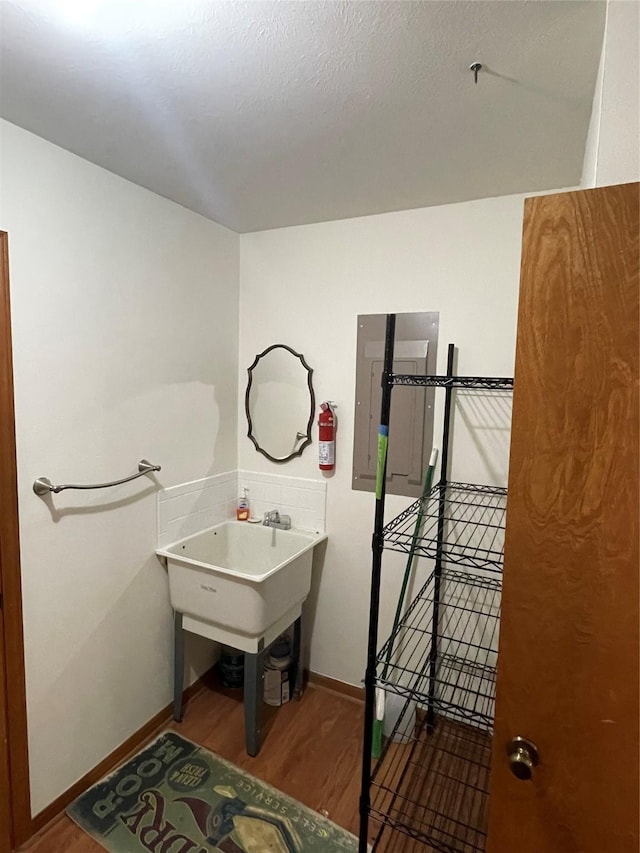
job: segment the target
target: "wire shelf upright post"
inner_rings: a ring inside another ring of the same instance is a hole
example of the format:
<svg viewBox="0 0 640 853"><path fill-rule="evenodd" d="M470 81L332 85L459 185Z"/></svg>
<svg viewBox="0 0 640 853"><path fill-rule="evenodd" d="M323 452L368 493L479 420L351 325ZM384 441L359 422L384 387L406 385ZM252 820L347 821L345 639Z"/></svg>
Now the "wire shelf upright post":
<svg viewBox="0 0 640 853"><path fill-rule="evenodd" d="M382 466L381 475L377 477L374 529L372 540L372 567L370 613L368 636L367 661L365 675L365 698L364 741L368 746L368 753L363 756L360 804L360 830L359 853L367 853L368 822L370 807L370 788L371 780L369 755L371 750L375 709L375 701L379 605L382 558L384 546L383 536L386 489L386 452L384 458L377 463ZM388 435L390 415L392 385L390 379L392 373L395 330L395 315L389 315L386 323L384 365L381 379L382 393L380 427Z"/></svg>
<svg viewBox="0 0 640 853"><path fill-rule="evenodd" d="M445 392L445 401L442 448L441 453L441 473L438 498L438 517L436 555L434 571L434 595L429 672L429 698L427 716L427 731L433 730L435 722L434 702L435 692L438 645L438 628L440 595L445 531L446 485L448 474L449 446L449 439L451 423L452 386L448 385ZM447 359L447 377L453 377L454 355L454 345L449 343Z"/></svg>

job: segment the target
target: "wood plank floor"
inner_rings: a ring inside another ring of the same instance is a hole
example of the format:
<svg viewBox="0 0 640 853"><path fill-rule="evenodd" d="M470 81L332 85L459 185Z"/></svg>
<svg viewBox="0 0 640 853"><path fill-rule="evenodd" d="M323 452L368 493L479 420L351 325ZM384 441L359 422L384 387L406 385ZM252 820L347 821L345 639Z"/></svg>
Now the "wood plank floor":
<svg viewBox="0 0 640 853"><path fill-rule="evenodd" d="M264 744L258 757L252 758L245 753L243 711L240 691L226 691L218 687L209 687L192 699L186 709L183 722L166 726L207 748L311 808L324 814L337 824L357 835L363 708L362 702L319 686L308 685L301 702L292 702L278 709L265 708ZM84 833L65 815L56 820L21 849L30 853L104 853L104 849Z"/></svg>

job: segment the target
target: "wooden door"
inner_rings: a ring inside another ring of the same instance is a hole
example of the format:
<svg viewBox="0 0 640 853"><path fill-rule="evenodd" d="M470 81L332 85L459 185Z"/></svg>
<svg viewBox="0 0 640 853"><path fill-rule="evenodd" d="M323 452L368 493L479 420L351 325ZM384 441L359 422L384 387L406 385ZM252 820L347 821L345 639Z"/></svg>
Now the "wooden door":
<svg viewBox="0 0 640 853"><path fill-rule="evenodd" d="M627 185L528 199L525 206L504 575L488 849L490 853L638 853L639 663L638 450L639 271L638 266L639 184ZM511 771L506 746L513 736L524 736L536 745L540 756L530 781L520 781Z"/></svg>
<svg viewBox="0 0 640 853"><path fill-rule="evenodd" d="M7 703L6 667L4 631L3 594L3 576L2 557L3 551L2 527L0 523L0 853L8 853L11 848L11 834L12 819L10 811L10 786L9 763L8 726ZM0 265L0 277L4 266ZM3 397L1 403L5 402Z"/></svg>
<svg viewBox="0 0 640 853"><path fill-rule="evenodd" d="M9 775L8 735L6 704L5 661L3 613L0 608L0 853L8 853L11 849L11 817L9 809L10 798ZM0 565L0 592L2 574Z"/></svg>

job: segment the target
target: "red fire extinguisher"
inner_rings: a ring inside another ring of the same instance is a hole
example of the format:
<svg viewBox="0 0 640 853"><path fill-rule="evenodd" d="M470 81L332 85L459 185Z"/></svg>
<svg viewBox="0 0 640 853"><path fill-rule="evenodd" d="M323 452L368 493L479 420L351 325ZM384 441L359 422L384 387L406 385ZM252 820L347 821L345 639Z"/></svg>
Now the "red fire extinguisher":
<svg viewBox="0 0 640 853"><path fill-rule="evenodd" d="M334 410L334 405L331 401L327 401L320 404L321 411L318 418L319 436L319 470L329 471L333 470L335 466L335 440L336 418Z"/></svg>

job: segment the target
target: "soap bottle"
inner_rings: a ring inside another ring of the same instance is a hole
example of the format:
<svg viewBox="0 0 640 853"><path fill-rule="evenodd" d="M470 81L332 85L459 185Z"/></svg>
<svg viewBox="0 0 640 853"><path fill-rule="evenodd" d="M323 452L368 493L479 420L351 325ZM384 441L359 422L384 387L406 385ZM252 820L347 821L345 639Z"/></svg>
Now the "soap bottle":
<svg viewBox="0 0 640 853"><path fill-rule="evenodd" d="M247 521L249 517L249 507L247 495L247 489L245 488L241 491L243 492L238 501L237 512L237 521Z"/></svg>

